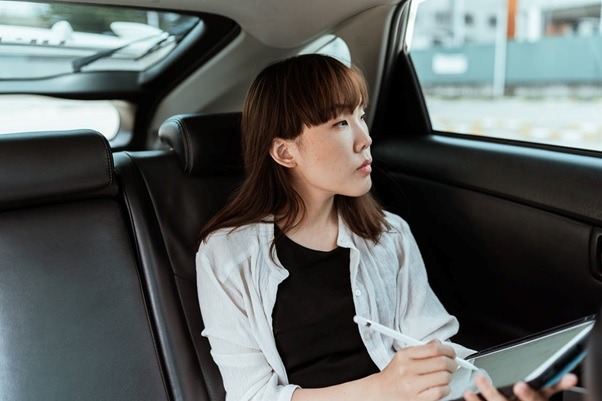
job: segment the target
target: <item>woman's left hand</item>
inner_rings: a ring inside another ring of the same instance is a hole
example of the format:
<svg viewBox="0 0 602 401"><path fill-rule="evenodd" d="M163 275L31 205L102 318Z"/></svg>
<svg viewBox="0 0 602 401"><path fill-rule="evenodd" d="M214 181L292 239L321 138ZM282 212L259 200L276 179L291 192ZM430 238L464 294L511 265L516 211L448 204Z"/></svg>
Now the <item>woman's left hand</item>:
<svg viewBox="0 0 602 401"><path fill-rule="evenodd" d="M576 385L578 380L575 374L567 374L554 386L537 391L529 387L526 383L522 382L516 383L513 389L515 396L521 401L546 401L554 394L560 391L567 389ZM484 375L478 375L475 379L475 383L481 394L487 401L508 401L508 399L497 390ZM466 401L482 401L473 391L468 391L463 394Z"/></svg>

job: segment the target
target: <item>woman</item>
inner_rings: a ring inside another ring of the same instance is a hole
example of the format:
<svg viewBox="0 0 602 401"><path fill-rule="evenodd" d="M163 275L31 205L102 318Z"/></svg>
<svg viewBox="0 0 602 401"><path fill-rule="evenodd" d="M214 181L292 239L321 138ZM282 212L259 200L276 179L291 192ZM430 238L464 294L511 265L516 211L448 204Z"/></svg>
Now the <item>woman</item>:
<svg viewBox="0 0 602 401"><path fill-rule="evenodd" d="M363 116L368 99L365 81L357 70L347 67L333 58L319 55L304 55L273 64L259 74L249 92L243 108L242 131L246 179L229 204L202 229L197 257L198 290L200 304L213 357L222 374L228 400L346 400L438 400L451 394L461 396L451 383L456 371L455 355L464 356L471 352L464 347L443 345L438 341L452 337L458 330L457 320L448 314L430 288L421 255L405 220L383 210L371 196L371 139ZM390 339L358 328L352 319L356 313L430 343L421 347L404 347ZM516 392L522 400L539 400L574 383L574 376L567 377L554 389L541 394L519 386ZM479 379L477 386L489 401L504 399L484 380ZM476 400L474 393L466 393L467 401Z"/></svg>

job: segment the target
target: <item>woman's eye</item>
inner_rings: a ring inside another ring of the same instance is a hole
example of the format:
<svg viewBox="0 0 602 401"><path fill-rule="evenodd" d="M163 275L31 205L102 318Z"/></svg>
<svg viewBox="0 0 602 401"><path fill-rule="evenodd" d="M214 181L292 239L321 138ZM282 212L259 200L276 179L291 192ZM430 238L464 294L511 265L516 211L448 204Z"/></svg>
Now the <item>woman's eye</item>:
<svg viewBox="0 0 602 401"><path fill-rule="evenodd" d="M360 118L363 120L365 120L366 114L364 114L366 113L362 114Z"/></svg>
<svg viewBox="0 0 602 401"><path fill-rule="evenodd" d="M343 120L338 122L333 125L335 127L343 127L347 125L348 125L346 120Z"/></svg>

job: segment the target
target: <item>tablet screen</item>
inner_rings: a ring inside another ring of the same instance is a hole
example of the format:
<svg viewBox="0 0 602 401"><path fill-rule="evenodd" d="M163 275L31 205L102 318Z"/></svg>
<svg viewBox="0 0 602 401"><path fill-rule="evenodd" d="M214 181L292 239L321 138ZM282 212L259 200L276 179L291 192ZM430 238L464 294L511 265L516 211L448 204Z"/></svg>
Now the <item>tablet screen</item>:
<svg viewBox="0 0 602 401"><path fill-rule="evenodd" d="M585 329L592 326L594 322L590 321L512 346L476 357L472 359L466 358L470 361L473 362L475 366L486 371L495 387L499 388L503 387L510 386L519 381L524 380L533 372L538 369L576 336L577 336Z"/></svg>

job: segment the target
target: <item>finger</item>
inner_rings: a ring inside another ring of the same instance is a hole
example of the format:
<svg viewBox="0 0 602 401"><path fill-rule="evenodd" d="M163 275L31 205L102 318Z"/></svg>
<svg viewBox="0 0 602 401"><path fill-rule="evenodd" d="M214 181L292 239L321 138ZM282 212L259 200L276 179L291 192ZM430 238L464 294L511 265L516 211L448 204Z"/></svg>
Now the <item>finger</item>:
<svg viewBox="0 0 602 401"><path fill-rule="evenodd" d="M424 374L437 372L442 371L446 371L452 373L456 371L458 367L458 365L455 360L447 356L437 356L432 358L424 359L420 360L421 364L417 365L415 372L418 374Z"/></svg>
<svg viewBox="0 0 602 401"><path fill-rule="evenodd" d="M420 393L432 387L445 386L450 385L452 378L452 373L445 371L441 371L417 376L413 381L415 383L419 393Z"/></svg>
<svg viewBox="0 0 602 401"><path fill-rule="evenodd" d="M463 395L465 401L481 401L480 399L474 392L470 391L466 391Z"/></svg>
<svg viewBox="0 0 602 401"><path fill-rule="evenodd" d="M574 374L571 373L564 376L558 383L553 386L549 388L544 389L542 392L547 399L554 394L560 391L576 386L578 382L578 377Z"/></svg>
<svg viewBox="0 0 602 401"><path fill-rule="evenodd" d="M477 375L475 378L475 382L479 390L484 397L488 401L507 401L507 399L500 393L498 391L490 382L485 376L481 375Z"/></svg>
<svg viewBox="0 0 602 401"><path fill-rule="evenodd" d="M514 394L518 397L519 400L524 401L544 401L546 400L545 396L541 393L533 389L527 384L524 382L519 382L514 385L513 390Z"/></svg>
<svg viewBox="0 0 602 401"><path fill-rule="evenodd" d="M445 397L450 394L452 388L448 385L441 386L431 387L418 394L418 398L422 401L432 401L439 400Z"/></svg>
<svg viewBox="0 0 602 401"><path fill-rule="evenodd" d="M453 348L447 345L443 345L442 343L437 340L433 340L428 343L424 345L406 348L408 349L408 356L413 359L420 359L431 358L435 356L441 356L439 355L447 356L451 358L455 358L455 352Z"/></svg>

